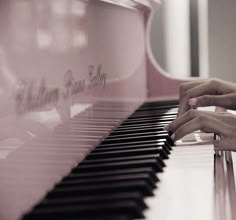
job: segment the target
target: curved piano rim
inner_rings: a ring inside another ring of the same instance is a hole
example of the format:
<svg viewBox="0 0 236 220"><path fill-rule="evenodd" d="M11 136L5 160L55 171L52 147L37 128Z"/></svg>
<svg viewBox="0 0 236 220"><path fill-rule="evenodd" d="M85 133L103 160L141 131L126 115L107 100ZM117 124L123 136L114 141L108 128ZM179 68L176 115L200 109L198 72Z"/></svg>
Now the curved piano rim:
<svg viewBox="0 0 236 220"><path fill-rule="evenodd" d="M113 4L122 6L123 7L131 8L132 9L136 9L142 7L146 7L144 8L151 9L154 5L158 5L162 2L159 0L99 0L101 1Z"/></svg>

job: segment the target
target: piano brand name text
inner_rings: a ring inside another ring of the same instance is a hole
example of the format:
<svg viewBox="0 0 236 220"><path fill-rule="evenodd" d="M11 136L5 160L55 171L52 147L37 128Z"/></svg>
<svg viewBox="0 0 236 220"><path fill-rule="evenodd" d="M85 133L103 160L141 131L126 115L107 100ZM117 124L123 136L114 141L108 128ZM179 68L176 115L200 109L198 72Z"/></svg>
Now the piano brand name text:
<svg viewBox="0 0 236 220"><path fill-rule="evenodd" d="M74 74L72 70L68 70L65 72L62 87L54 87L49 85L44 76L38 83L32 80L31 81L21 80L18 86L19 88L16 94L15 98L16 102L15 101L16 113L21 114L32 111L37 111L43 108L45 111L45 106L47 109L57 105L58 102L71 98L75 97L81 93L93 89L99 88L103 89L106 85L107 74L102 71L102 65L98 65L96 68L94 65L89 65L88 70L87 77L81 78Z"/></svg>

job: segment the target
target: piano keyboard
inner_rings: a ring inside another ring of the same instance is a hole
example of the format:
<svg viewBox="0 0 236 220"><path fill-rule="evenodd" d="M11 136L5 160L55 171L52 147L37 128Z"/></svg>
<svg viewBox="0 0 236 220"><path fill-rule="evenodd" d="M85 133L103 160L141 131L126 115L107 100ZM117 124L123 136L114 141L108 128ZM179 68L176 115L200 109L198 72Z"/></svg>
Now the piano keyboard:
<svg viewBox="0 0 236 220"><path fill-rule="evenodd" d="M163 126L176 118L177 108L176 103L145 103L126 119L110 132L109 136L100 143L76 166L50 191L47 194L43 200L24 216L23 220L34 219L128 219L144 218L143 211L148 208L144 200L148 197L152 196L154 190L158 185L159 180L158 175L162 172L171 151L173 143L167 132L163 130ZM94 107L98 111L100 111L100 116L93 117L96 122L96 126L91 122L91 127L84 127L85 130L91 129L91 134L98 135L102 132L108 131L118 123L121 112L114 109L107 114L103 114L102 108ZM84 148L76 147L76 143L72 142L77 135L75 126L88 125L85 118L78 122L79 115L62 128L58 127L55 131L55 138L60 137L55 143L65 145L68 139L64 142L63 135L73 137L70 139L69 148L71 143L73 151L69 150L68 157L72 157L78 154L76 151ZM93 140L93 136L85 137ZM45 144L44 138L42 138L43 143Z"/></svg>
<svg viewBox="0 0 236 220"><path fill-rule="evenodd" d="M178 107L175 102L155 102L151 103L144 103L140 108L133 105L111 104L94 105L91 109L86 110L66 123L58 126L53 134L36 138L11 154L6 162L1 164L1 187L7 189L1 193L6 202L1 205L7 207L9 201L14 208L9 218L9 212L6 208L6 218L4 218L4 209L0 212L3 219L18 219L17 216L23 216L23 220L51 219L68 220L81 219L85 220L92 219L125 219L170 219L167 214L166 207L170 207L177 219L200 219L193 216L201 216L201 219L212 219L210 214L205 218L192 210L187 213L185 209L189 203L199 206L199 201L204 197L208 201L207 205L202 202L201 210L207 210L211 204L213 185L212 177L213 171L213 145L202 145L192 146L188 145L191 138L187 137L187 142L183 140L180 146L173 148L173 143L167 132L162 129L164 125L175 119ZM194 187L199 188L195 193ZM204 181L199 183L199 178ZM22 198L27 198L23 203ZM192 198L189 202L187 198Z"/></svg>

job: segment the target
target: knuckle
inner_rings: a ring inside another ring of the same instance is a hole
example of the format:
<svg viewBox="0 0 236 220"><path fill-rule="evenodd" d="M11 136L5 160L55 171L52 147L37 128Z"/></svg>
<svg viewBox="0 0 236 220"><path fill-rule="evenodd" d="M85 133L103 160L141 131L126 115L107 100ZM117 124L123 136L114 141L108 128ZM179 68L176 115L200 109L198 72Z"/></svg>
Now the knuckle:
<svg viewBox="0 0 236 220"><path fill-rule="evenodd" d="M187 117L192 118L196 117L197 115L197 110L193 109L190 109L187 113Z"/></svg>
<svg viewBox="0 0 236 220"><path fill-rule="evenodd" d="M219 85L219 80L217 78L213 78L209 81L209 85L213 88L217 88Z"/></svg>
<svg viewBox="0 0 236 220"><path fill-rule="evenodd" d="M206 120L205 116L201 115L199 116L198 117L198 122L200 125L204 125L204 121Z"/></svg>
<svg viewBox="0 0 236 220"><path fill-rule="evenodd" d="M183 84L181 84L179 88L179 92L181 96L185 93L185 85Z"/></svg>
<svg viewBox="0 0 236 220"><path fill-rule="evenodd" d="M206 117L204 115L200 115L199 117L198 115L197 121L201 130L204 130L202 131L206 130Z"/></svg>
<svg viewBox="0 0 236 220"><path fill-rule="evenodd" d="M206 105L210 105L208 106L213 105L214 105L214 99L209 95L205 95L203 96L201 101L203 105L205 104Z"/></svg>
<svg viewBox="0 0 236 220"><path fill-rule="evenodd" d="M178 124L178 118L176 119L169 124L168 125L168 129L166 130L170 131L175 132L176 128Z"/></svg>
<svg viewBox="0 0 236 220"><path fill-rule="evenodd" d="M176 137L182 137L184 132L184 130L181 126L176 133Z"/></svg>
<svg viewBox="0 0 236 220"><path fill-rule="evenodd" d="M219 80L217 78L214 78L210 79L209 83L210 81L210 84L214 85L218 84Z"/></svg>
<svg viewBox="0 0 236 220"><path fill-rule="evenodd" d="M179 92L181 96L186 96L187 93L188 95L187 85L189 84L185 83L182 83L184 84L181 84L179 88Z"/></svg>

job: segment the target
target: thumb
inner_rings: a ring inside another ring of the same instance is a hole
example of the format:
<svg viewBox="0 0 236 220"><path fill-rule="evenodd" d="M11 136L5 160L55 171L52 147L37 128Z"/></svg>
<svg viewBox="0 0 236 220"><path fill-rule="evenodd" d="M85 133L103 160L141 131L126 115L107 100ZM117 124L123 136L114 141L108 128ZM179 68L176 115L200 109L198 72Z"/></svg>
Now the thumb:
<svg viewBox="0 0 236 220"><path fill-rule="evenodd" d="M232 109L236 107L236 106L234 106L236 102L236 94L227 94L225 95L205 95L195 98L189 99L188 102L191 107L195 108L199 107L214 106L219 106L225 108Z"/></svg>

